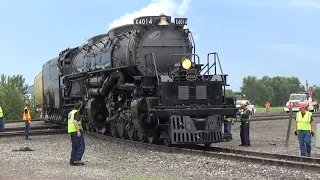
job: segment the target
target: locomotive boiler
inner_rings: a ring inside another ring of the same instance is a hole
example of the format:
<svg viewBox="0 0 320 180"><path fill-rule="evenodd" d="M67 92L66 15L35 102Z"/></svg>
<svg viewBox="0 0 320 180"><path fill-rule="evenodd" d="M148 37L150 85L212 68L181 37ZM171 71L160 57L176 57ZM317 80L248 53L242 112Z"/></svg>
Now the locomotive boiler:
<svg viewBox="0 0 320 180"><path fill-rule="evenodd" d="M59 56L49 61L43 65L41 78L43 88L41 96L43 100L42 107L42 113L47 122L67 125L67 116L75 103L82 102L82 107L81 111L84 128L117 137L151 143L157 143L162 142L166 145L175 144L207 144L223 141L222 122L224 115L236 116L235 97L226 97L223 90L227 85L226 81L227 75L222 73L217 75L217 66L220 62L216 53L214 53L214 62L210 63L208 56L206 65L200 64L200 59L195 53L194 43L191 32L184 27L187 23L187 18L175 18L172 23L171 17L163 14L159 16L147 16L134 19L133 24L125 25L111 29L108 33L95 36L90 39L83 45L61 51ZM213 66L215 74L209 73Z"/></svg>

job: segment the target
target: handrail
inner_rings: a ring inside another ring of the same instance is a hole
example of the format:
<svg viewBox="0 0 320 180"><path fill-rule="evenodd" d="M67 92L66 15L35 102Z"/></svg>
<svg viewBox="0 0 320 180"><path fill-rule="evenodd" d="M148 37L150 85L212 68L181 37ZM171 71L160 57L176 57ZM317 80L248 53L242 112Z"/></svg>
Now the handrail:
<svg viewBox="0 0 320 180"><path fill-rule="evenodd" d="M158 101L160 101L160 88L159 90L160 86L160 82L157 68L155 58L154 53L148 53L150 54L146 54L145 57L145 64L147 69L146 57L150 55L151 56L153 61L153 65L155 69L155 72L157 80L157 89L158 87L157 93L158 97ZM147 70L146 68L146 72L147 74Z"/></svg>
<svg viewBox="0 0 320 180"><path fill-rule="evenodd" d="M218 62L221 73L221 77L223 82L223 91L224 89L223 98L223 102L225 102L225 95L226 81L224 77L223 71L221 65L219 58L218 53L214 52L212 53L208 53L207 56L207 64L201 71L207 67L207 70L204 74L205 76L206 72L208 76L209 74L209 72L213 65L214 67L215 75L217 75L217 62ZM210 63L210 55L214 55L214 62L209 68Z"/></svg>

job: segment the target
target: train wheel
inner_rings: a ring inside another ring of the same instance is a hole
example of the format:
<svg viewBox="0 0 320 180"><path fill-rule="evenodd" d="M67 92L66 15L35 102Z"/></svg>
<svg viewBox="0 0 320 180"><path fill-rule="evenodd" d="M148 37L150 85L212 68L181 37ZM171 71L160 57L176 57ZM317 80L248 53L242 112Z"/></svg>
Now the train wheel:
<svg viewBox="0 0 320 180"><path fill-rule="evenodd" d="M100 130L102 129L98 128L95 128L95 132L98 132L96 133L101 134Z"/></svg>
<svg viewBox="0 0 320 180"><path fill-rule="evenodd" d="M150 132L152 133L147 133L147 138L146 139L148 143L153 144L156 142L157 138L157 133L155 132Z"/></svg>
<svg viewBox="0 0 320 180"><path fill-rule="evenodd" d="M123 139L125 139L127 137L126 126L126 122L124 118L123 117L119 117L117 125L116 124L117 130L118 132L120 137Z"/></svg>
<svg viewBox="0 0 320 180"><path fill-rule="evenodd" d="M105 131L102 133L105 135L109 135L109 129L110 131L109 126L109 122L108 124L104 126Z"/></svg>
<svg viewBox="0 0 320 180"><path fill-rule="evenodd" d="M144 132L142 132L138 131L137 134L138 140L141 142L146 142L147 136Z"/></svg>
<svg viewBox="0 0 320 180"><path fill-rule="evenodd" d="M109 129L110 133L112 137L118 137L118 133L116 125L114 120L112 120L111 122L110 120Z"/></svg>
<svg viewBox="0 0 320 180"><path fill-rule="evenodd" d="M168 147L171 146L171 139L163 139L163 144Z"/></svg>
<svg viewBox="0 0 320 180"><path fill-rule="evenodd" d="M128 138L133 141L135 141L137 138L136 133L137 135L137 132L133 126L128 124L127 127L128 127L127 130Z"/></svg>
<svg viewBox="0 0 320 180"><path fill-rule="evenodd" d="M94 128L92 124L90 122L89 126L89 130L92 132L94 132Z"/></svg>
<svg viewBox="0 0 320 180"><path fill-rule="evenodd" d="M85 130L90 130L89 125L89 123L85 123L84 126Z"/></svg>

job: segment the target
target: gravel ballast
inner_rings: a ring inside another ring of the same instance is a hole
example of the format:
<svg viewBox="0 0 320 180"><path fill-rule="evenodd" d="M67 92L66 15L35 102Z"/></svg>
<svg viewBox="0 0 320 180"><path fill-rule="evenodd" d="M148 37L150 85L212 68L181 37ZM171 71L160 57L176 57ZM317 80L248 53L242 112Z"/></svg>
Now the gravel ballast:
<svg viewBox="0 0 320 180"><path fill-rule="evenodd" d="M210 146L217 147L224 147L236 149L246 150L253 151L274 153L291 155L300 156L300 151L299 146L298 137L294 135L295 125L294 119L293 118L290 134L289 143L287 147L285 144L287 134L288 124L289 120L278 120L260 121L254 122L253 120L250 124L250 133L251 147L239 147L239 144L241 144L240 137L240 123L235 123L232 128L233 136L233 140L229 142L225 142L221 143L213 144ZM311 153L312 157L316 158L320 158L320 149L316 147L315 148L316 134L312 139ZM320 122L320 118L314 118L316 124Z"/></svg>
<svg viewBox="0 0 320 180"><path fill-rule="evenodd" d="M87 162L86 166L75 167L68 164L69 162L71 146L70 137L66 134L61 135L31 136L32 141L25 141L22 137L0 138L0 157L1 161L0 166L1 171L0 175L0 179L20 179L54 180L87 179L146 179L246 179L255 179L259 180L270 179L320 179L320 174L305 172L293 169L270 166L266 166L244 162L223 160L203 157L179 154L167 153L152 151L137 147L131 147L129 144L104 141L88 135L86 138L87 147L83 160ZM36 150L31 152L11 152L16 149L26 146Z"/></svg>

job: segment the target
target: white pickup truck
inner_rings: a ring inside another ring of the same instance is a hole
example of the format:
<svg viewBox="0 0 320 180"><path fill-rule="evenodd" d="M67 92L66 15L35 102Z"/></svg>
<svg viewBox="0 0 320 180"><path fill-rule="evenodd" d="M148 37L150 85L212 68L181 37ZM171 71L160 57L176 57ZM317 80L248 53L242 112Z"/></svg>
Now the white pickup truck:
<svg viewBox="0 0 320 180"><path fill-rule="evenodd" d="M236 107L239 108L241 107L240 104L242 101L248 102L249 105L247 106L248 108L252 113L253 115L256 111L256 109L255 109L253 104L249 103L251 102L247 100L237 100L236 103Z"/></svg>
<svg viewBox="0 0 320 180"><path fill-rule="evenodd" d="M287 102L285 108L284 106L284 111L288 113L289 113L289 107L288 109L289 103L291 103L293 104L292 111L294 112L298 112L299 110L299 104L302 102L307 104L307 110L310 111L314 112L318 111L319 107L319 105L317 101L313 99L309 93L301 92L303 93L294 93L290 94L289 101Z"/></svg>

